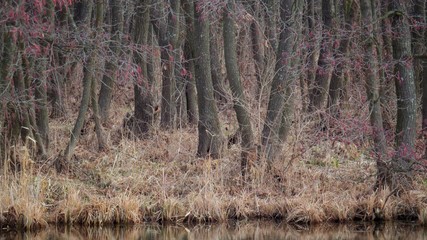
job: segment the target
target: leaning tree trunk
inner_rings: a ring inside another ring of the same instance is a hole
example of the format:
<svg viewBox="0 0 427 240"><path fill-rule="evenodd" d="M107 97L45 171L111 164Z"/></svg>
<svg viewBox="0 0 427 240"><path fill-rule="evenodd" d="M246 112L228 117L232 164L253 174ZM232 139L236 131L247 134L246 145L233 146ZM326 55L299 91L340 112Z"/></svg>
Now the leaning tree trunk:
<svg viewBox="0 0 427 240"><path fill-rule="evenodd" d="M248 170L248 157L256 156L256 150L254 146L254 138L250 120L249 107L246 101L240 79L240 75L237 62L235 27L234 28L235 22L233 18L235 13L235 4L234 0L230 0L227 4L224 14L223 34L224 38L224 55L228 79L233 96L233 104L236 114L242 139L241 170L244 178Z"/></svg>
<svg viewBox="0 0 427 240"><path fill-rule="evenodd" d="M82 127L83 127L86 114L90 101L96 99L96 96L93 96L93 81L95 81L96 61L97 54L97 50L96 43L92 46L86 46L85 51L90 52L87 62L84 68L83 81L83 91L78 116L73 129L70 140L67 145L66 149L64 153L64 159L58 159L56 166L58 171L62 170L64 164L67 164L70 160L73 154L78 141L81 134ZM103 1L97 1L96 5L95 14L95 26L94 39L97 39L98 34L101 34L97 31L101 31L101 26L103 15ZM101 128L100 124L98 120L95 121L99 148L103 147L103 140L101 134L98 134L101 132ZM94 112L95 118L99 118L98 114ZM61 162L61 160L65 160L65 162ZM94 108L95 112L97 110Z"/></svg>
<svg viewBox="0 0 427 240"><path fill-rule="evenodd" d="M121 39L123 30L123 13L121 5L123 4L121 0L110 0L112 20L111 35L112 35L109 47L112 57L106 60L105 70L105 74L103 76L101 88L99 98L99 105L100 115L102 122L105 122L109 117L110 106L111 104L114 86L116 79L117 72L118 66L118 59L120 55L121 48L120 50Z"/></svg>
<svg viewBox="0 0 427 240"><path fill-rule="evenodd" d="M392 17L392 29L394 34L392 39L393 51L393 57L395 61L395 81L397 101L396 145L396 155L393 161L393 186L400 190L404 190L411 186L412 167L415 154L416 122L416 92L414 76L413 62L411 48L411 38L410 27L405 8L406 1L402 0L391 0L389 6L389 11L393 12Z"/></svg>
<svg viewBox="0 0 427 240"><path fill-rule="evenodd" d="M279 44L277 54L277 61L275 69L276 74L275 75L271 87L271 91L268 105L266 118L262 133L262 139L263 155L267 160L267 166L269 169L271 164L275 159L272 157L278 156L277 152L280 151L282 144L279 133L282 123L282 116L285 106L285 102L289 100L289 95L292 91L287 91L287 87L292 85L293 77L289 76L292 71L292 63L296 57L293 53L294 46L297 35L294 27L297 25L296 20L297 13L301 10L296 7L301 5L297 2L302 0L286 0L281 2L281 22L283 31L280 33Z"/></svg>
<svg viewBox="0 0 427 240"><path fill-rule="evenodd" d="M364 26L363 42L365 43L364 48L366 51L364 57L365 67L364 65L366 80L366 90L369 103L370 121L373 132L374 152L376 157L377 169L377 178L375 188L377 189L390 185L390 179L389 168L387 165L386 140L383 127L382 113L379 91L380 85L379 70L376 55L376 50L374 47L374 27L371 3L371 0L362 0L360 5L362 17L362 26Z"/></svg>
<svg viewBox="0 0 427 240"><path fill-rule="evenodd" d="M322 32L322 38L317 70L312 89L310 96L310 102L309 109L312 113L317 110L322 110L324 109L329 92L331 77L334 68L331 60L332 56L333 40L333 24L334 8L332 0L322 0L322 17L324 26Z"/></svg>
<svg viewBox="0 0 427 240"><path fill-rule="evenodd" d="M221 131L217 108L215 103L212 82L210 64L209 28L209 13L202 9L197 9L196 6L203 0L199 0L194 2L194 30L195 28L193 44L196 62L195 66L196 84L198 96L199 124L198 122L198 146L197 155L201 157L211 156L213 158L219 158L222 151L223 145L223 137Z"/></svg>

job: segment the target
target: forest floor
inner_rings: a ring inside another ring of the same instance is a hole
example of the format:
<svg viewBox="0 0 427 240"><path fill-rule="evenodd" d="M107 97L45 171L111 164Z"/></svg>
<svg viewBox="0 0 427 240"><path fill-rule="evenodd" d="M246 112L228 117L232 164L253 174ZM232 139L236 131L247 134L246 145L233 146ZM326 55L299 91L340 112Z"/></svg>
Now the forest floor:
<svg viewBox="0 0 427 240"><path fill-rule="evenodd" d="M15 149L17 156L15 164L4 165L0 177L0 228L35 228L57 223L69 224L97 225L148 222L222 222L232 219L278 219L293 223L316 223L329 221L342 222L357 220L388 220L406 218L415 219L427 225L427 176L425 172L415 173L414 189L397 196L389 189L373 192L376 169L374 160L370 157L369 140L343 141L330 136L320 136L313 133L309 124L296 126L284 150L281 159L273 164L272 172L265 174L263 163L253 162L249 180L243 181L240 172L240 150L237 144L225 149L221 159L202 159L196 157L197 141L197 130L194 126L172 131L154 130L146 140L132 140L122 135L122 118L129 109L113 108L112 118L105 132L109 148L102 152L97 152L97 139L90 122L85 126L86 132L81 137L74 156L67 169L62 173L57 173L53 165L54 158L65 148L74 117L55 120L51 122L51 157L41 162L36 162L31 159L28 149L22 146ZM361 134L355 128L355 134Z"/></svg>

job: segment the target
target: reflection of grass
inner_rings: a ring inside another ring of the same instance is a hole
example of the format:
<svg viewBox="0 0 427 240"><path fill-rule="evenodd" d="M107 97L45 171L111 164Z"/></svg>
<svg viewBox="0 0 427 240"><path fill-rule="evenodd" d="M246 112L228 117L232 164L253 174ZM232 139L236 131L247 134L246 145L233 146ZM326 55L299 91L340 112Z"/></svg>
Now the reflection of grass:
<svg viewBox="0 0 427 240"><path fill-rule="evenodd" d="M164 226L154 225L140 225L133 227L103 228L74 228L74 227L62 229L54 228L48 228L45 230L34 234L28 233L23 233L22 239L77 239L145 239L187 239L191 240L204 239L208 240L213 239L257 239L261 240L280 239L372 239L424 239L426 232L425 228L416 225L405 223L354 223L342 225L338 224L300 225L295 225L277 224L273 222L230 222L226 224L186 226L180 225L168 225ZM10 232L9 237L6 233L0 236L9 239L20 239Z"/></svg>
<svg viewBox="0 0 427 240"><path fill-rule="evenodd" d="M298 153L293 152L303 140L291 144L285 149L281 161L274 162L272 174L266 175L263 170L265 164L253 162L252 177L244 184L240 176L239 150L236 146L226 149L222 159L199 159L195 157L197 133L194 128L167 132L157 130L156 134L145 140L133 141L120 137L114 129L109 139L111 144L108 152L98 153L91 151L97 147L94 134L85 135L81 140L74 159L70 162L69 173L57 174L46 164L33 163L24 147L19 154L20 170L3 169L0 186L0 223L28 228L45 226L49 223L96 225L135 223L147 221L180 222L224 222L228 219L278 218L294 223L315 223L329 221L345 222L356 219L369 220L389 220L408 215L418 217L422 222L426 223L427 195L427 186L421 177L416 183L415 189L398 197L391 195L388 189L377 192L371 190L374 183L375 168L374 161L366 157L366 147L359 148L351 144L323 142ZM66 129L54 128L53 136L61 136ZM63 144L59 141L53 145L59 148ZM297 141L291 136L290 142Z"/></svg>

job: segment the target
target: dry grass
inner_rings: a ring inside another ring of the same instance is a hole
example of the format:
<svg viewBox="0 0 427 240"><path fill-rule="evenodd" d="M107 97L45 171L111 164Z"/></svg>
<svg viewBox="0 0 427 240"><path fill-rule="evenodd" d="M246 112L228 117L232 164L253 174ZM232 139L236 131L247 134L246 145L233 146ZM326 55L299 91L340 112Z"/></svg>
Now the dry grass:
<svg viewBox="0 0 427 240"><path fill-rule="evenodd" d="M136 223L151 221L164 222L224 222L230 219L281 219L291 223L346 222L354 220L388 220L406 217L416 218L425 225L427 221L427 194L424 174L417 175L414 190L397 197L388 189L373 193L375 162L368 157L368 142L357 145L338 141L323 140L313 141L316 137L309 130L309 124L297 126L292 135L280 161L275 162L271 175L267 175L262 171L263 163L251 170L251 180L245 183L240 176L240 151L236 145L226 150L221 159L201 159L194 157L197 146L197 130L191 127L166 133L154 128L150 139L132 141L120 135L121 119L117 118L108 124L107 139L110 147L107 152L97 153L96 148L96 138L89 125L89 131L80 141L67 173L57 174L50 165L53 157L42 163L34 163L25 147L19 148L20 171L3 167L0 177L0 226L5 227L33 228L45 226L50 223L93 225ZM52 157L64 148L73 117L69 120L52 122ZM114 108L113 116L124 116L126 109Z"/></svg>

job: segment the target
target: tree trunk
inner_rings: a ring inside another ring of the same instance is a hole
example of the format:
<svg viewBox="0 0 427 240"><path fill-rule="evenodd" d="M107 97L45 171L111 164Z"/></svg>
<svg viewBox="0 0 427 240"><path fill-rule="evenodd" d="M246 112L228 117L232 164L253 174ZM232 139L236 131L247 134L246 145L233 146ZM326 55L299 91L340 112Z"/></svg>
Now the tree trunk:
<svg viewBox="0 0 427 240"><path fill-rule="evenodd" d="M423 72L422 87L423 91L422 100L422 127L424 136L425 146L425 151L424 158L427 159L427 63L426 60L423 64Z"/></svg>
<svg viewBox="0 0 427 240"><path fill-rule="evenodd" d="M135 136L142 137L147 134L153 124L154 112L154 105L153 107L154 98L152 92L152 87L153 79L148 73L148 68L149 60L148 51L140 52L135 50L134 55L134 61L135 63L141 71L136 83L134 85L134 112L135 122L133 123L132 130ZM137 14L135 15L134 36L134 42L139 46L146 46L151 45L150 36L150 6L151 0L140 0L137 9ZM141 50L141 47L137 48Z"/></svg>
<svg viewBox="0 0 427 240"><path fill-rule="evenodd" d="M344 20L343 24L343 28L345 32L342 36L340 41L340 45L336 53L334 53L334 57L337 62L337 64L332 74L329 92L328 106L330 109L334 117L338 117L340 112L341 107L340 102L344 94L345 85L345 72L347 68L347 59L349 56L349 48L351 36L347 35L352 33L352 26L355 13L355 2L351 0L346 0L340 5L341 10Z"/></svg>
<svg viewBox="0 0 427 240"><path fill-rule="evenodd" d="M252 47L252 51L255 62L255 69L258 88L257 89L257 99L261 100L260 99L265 84L263 81L263 76L265 65L264 55L263 40L260 23L259 14L259 5L258 1L253 1L249 4L251 4L251 8L253 17L250 28L251 32Z"/></svg>
<svg viewBox="0 0 427 240"><path fill-rule="evenodd" d="M185 76L186 86L186 96L188 123L191 125L196 125L198 121L197 96L196 90L195 73L194 47L192 44L194 41L194 20L193 22L194 14L194 5L192 0L185 0L184 4L185 18L186 25L187 31L187 36L184 48L185 67L187 71Z"/></svg>
<svg viewBox="0 0 427 240"><path fill-rule="evenodd" d="M94 91L92 87L93 81L96 81L95 77L96 67L97 48L94 44L94 46L86 46L85 51L90 52L86 65L84 66L83 83L83 91L78 116L73 129L70 140L67 145L66 149L64 153L65 163L60 161L63 159L58 159L59 161L56 165L58 171L61 171L63 167L63 164L67 164L70 160L74 152L75 147L79 139L84 122L86 114L90 101L96 99L96 96L93 95ZM93 35L96 40L99 33L100 34L103 15L103 1L97 1L96 5L95 14L95 29ZM101 129L99 121L95 120L98 143L99 147L102 147L102 143L103 139L100 133ZM95 108L94 115L95 119L100 117L97 113Z"/></svg>
<svg viewBox="0 0 427 240"><path fill-rule="evenodd" d="M310 100L310 93L313 89L317 68L318 70L318 62L320 51L320 37L322 28L319 22L319 1L311 0L307 0L307 14L306 18L307 22L307 39L308 43L307 56L306 65L307 63L306 78L305 83L302 83L304 90L305 84L307 87L307 94L302 94L303 110L305 111L309 110Z"/></svg>
<svg viewBox="0 0 427 240"><path fill-rule="evenodd" d="M159 34L159 44L161 48L162 70L163 74L162 83L161 117L161 126L164 128L170 128L174 129L176 126L176 118L175 93L176 87L175 74L175 63L176 61L174 52L178 48L177 43L179 32L179 28L180 0L170 0L170 6L167 23L164 21L160 21Z"/></svg>
<svg viewBox="0 0 427 240"><path fill-rule="evenodd" d="M210 31L210 45L211 67L211 71L212 79L214 90L214 96L217 102L223 103L227 103L227 95L224 89L224 76L222 73L222 65L220 59L221 59L220 50L220 43L218 40L222 38L217 36L222 34L218 26L220 22L211 26Z"/></svg>
<svg viewBox="0 0 427 240"><path fill-rule="evenodd" d="M389 185L390 181L389 166L387 166L387 144L384 132L383 125L380 97L379 92L380 84L379 71L377 63L376 52L373 41L374 41L374 24L372 12L371 0L362 0L360 5L362 17L362 26L364 26L364 32L362 41L365 42L364 48L366 51L364 57L365 67L364 65L366 81L366 90L369 103L370 121L373 131L374 152L376 156L377 170L377 178L375 186L375 189L379 189Z"/></svg>
<svg viewBox="0 0 427 240"><path fill-rule="evenodd" d="M14 74L14 64L16 56L16 47L12 37L12 32L5 32L0 40L2 42L3 48L2 57L0 61L0 92L2 96L0 99L0 164L0 168L2 167L7 155L8 150L7 143L10 139L7 138L6 117L8 113L7 104L10 98L10 88L12 79ZM9 30L6 26L5 29L7 31Z"/></svg>
<svg viewBox="0 0 427 240"><path fill-rule="evenodd" d="M275 69L276 75L275 73L271 87L270 99L268 105L266 118L262 133L263 156L267 159L268 168L275 159L273 157L278 156L277 152L281 150L282 143L280 134L280 130L282 123L285 106L285 102L289 100L289 94L293 91L287 91L287 86L292 86L295 79L292 72L292 62L294 62L296 58L293 52L295 41L297 34L294 28L297 24L298 19L296 17L301 9L295 6L300 6L302 5L298 2L302 0L286 0L281 2L281 14L282 29L284 29L280 34L278 51L277 54L277 61ZM284 133L282 128L283 138L285 131Z"/></svg>
<svg viewBox="0 0 427 240"><path fill-rule="evenodd" d="M175 101L177 117L177 126L180 128L186 127L188 122L187 109L187 104L186 89L187 81L185 77L186 72L184 60L184 47L186 35L186 29L183 23L181 29L180 27L176 43L177 48L174 52L175 66L176 89L174 97ZM181 14L179 22L184 23L185 21L184 15Z"/></svg>
<svg viewBox="0 0 427 240"><path fill-rule="evenodd" d="M209 27L209 20L208 13L201 9L196 8L197 4L200 4L200 0L194 2L194 27L195 31L193 44L194 48L196 62L195 67L197 94L198 92L198 108L199 112L198 135L199 133L197 155L201 157L211 156L213 158L219 158L222 152L223 144L223 137L221 131L217 108L215 103L213 89L211 74L210 64Z"/></svg>
<svg viewBox="0 0 427 240"><path fill-rule="evenodd" d="M310 96L310 104L309 109L312 113L317 110L323 110L325 106L327 98L329 95L329 91L332 72L334 68L332 64L333 29L333 24L334 8L332 0L322 0L322 17L324 26L322 32L322 39L321 46L316 74L314 81L312 90Z"/></svg>
<svg viewBox="0 0 427 240"><path fill-rule="evenodd" d="M272 53L276 53L277 49L277 11L279 3L279 1L277 0L263 0L266 7L266 12L265 16L266 24L266 35L268 38L268 40L270 47Z"/></svg>
<svg viewBox="0 0 427 240"><path fill-rule="evenodd" d="M110 108L113 92L114 84L116 80L118 65L118 60L121 54L120 55L121 47L120 49L121 40L123 29L123 21L122 0L111 0L110 2L112 19L111 40L109 46L112 56L106 60L105 70L105 74L103 76L101 88L99 98L99 104L100 116L103 123L109 118L109 114Z"/></svg>
<svg viewBox="0 0 427 240"><path fill-rule="evenodd" d="M250 115L248 111L248 106L244 94L242 85L240 79L240 75L237 62L235 27L234 28L235 22L233 18L235 13L235 4L234 0L232 0L227 3L226 10L224 13L223 35L224 39L224 55L228 79L233 96L233 104L236 114L242 139L241 168L243 178L248 171L248 156L256 154L256 150L254 147L254 138L250 120Z"/></svg>
<svg viewBox="0 0 427 240"><path fill-rule="evenodd" d="M411 37L408 19L405 14L406 12L405 6L407 1L401 0L390 0L389 11L393 11L392 20L392 29L394 34L392 39L393 51L393 57L395 61L395 81L397 100L396 146L396 155L393 161L393 169L394 178L393 186L400 190L404 190L411 186L412 167L415 156L416 120L416 92L414 78L414 73L411 46Z"/></svg>

